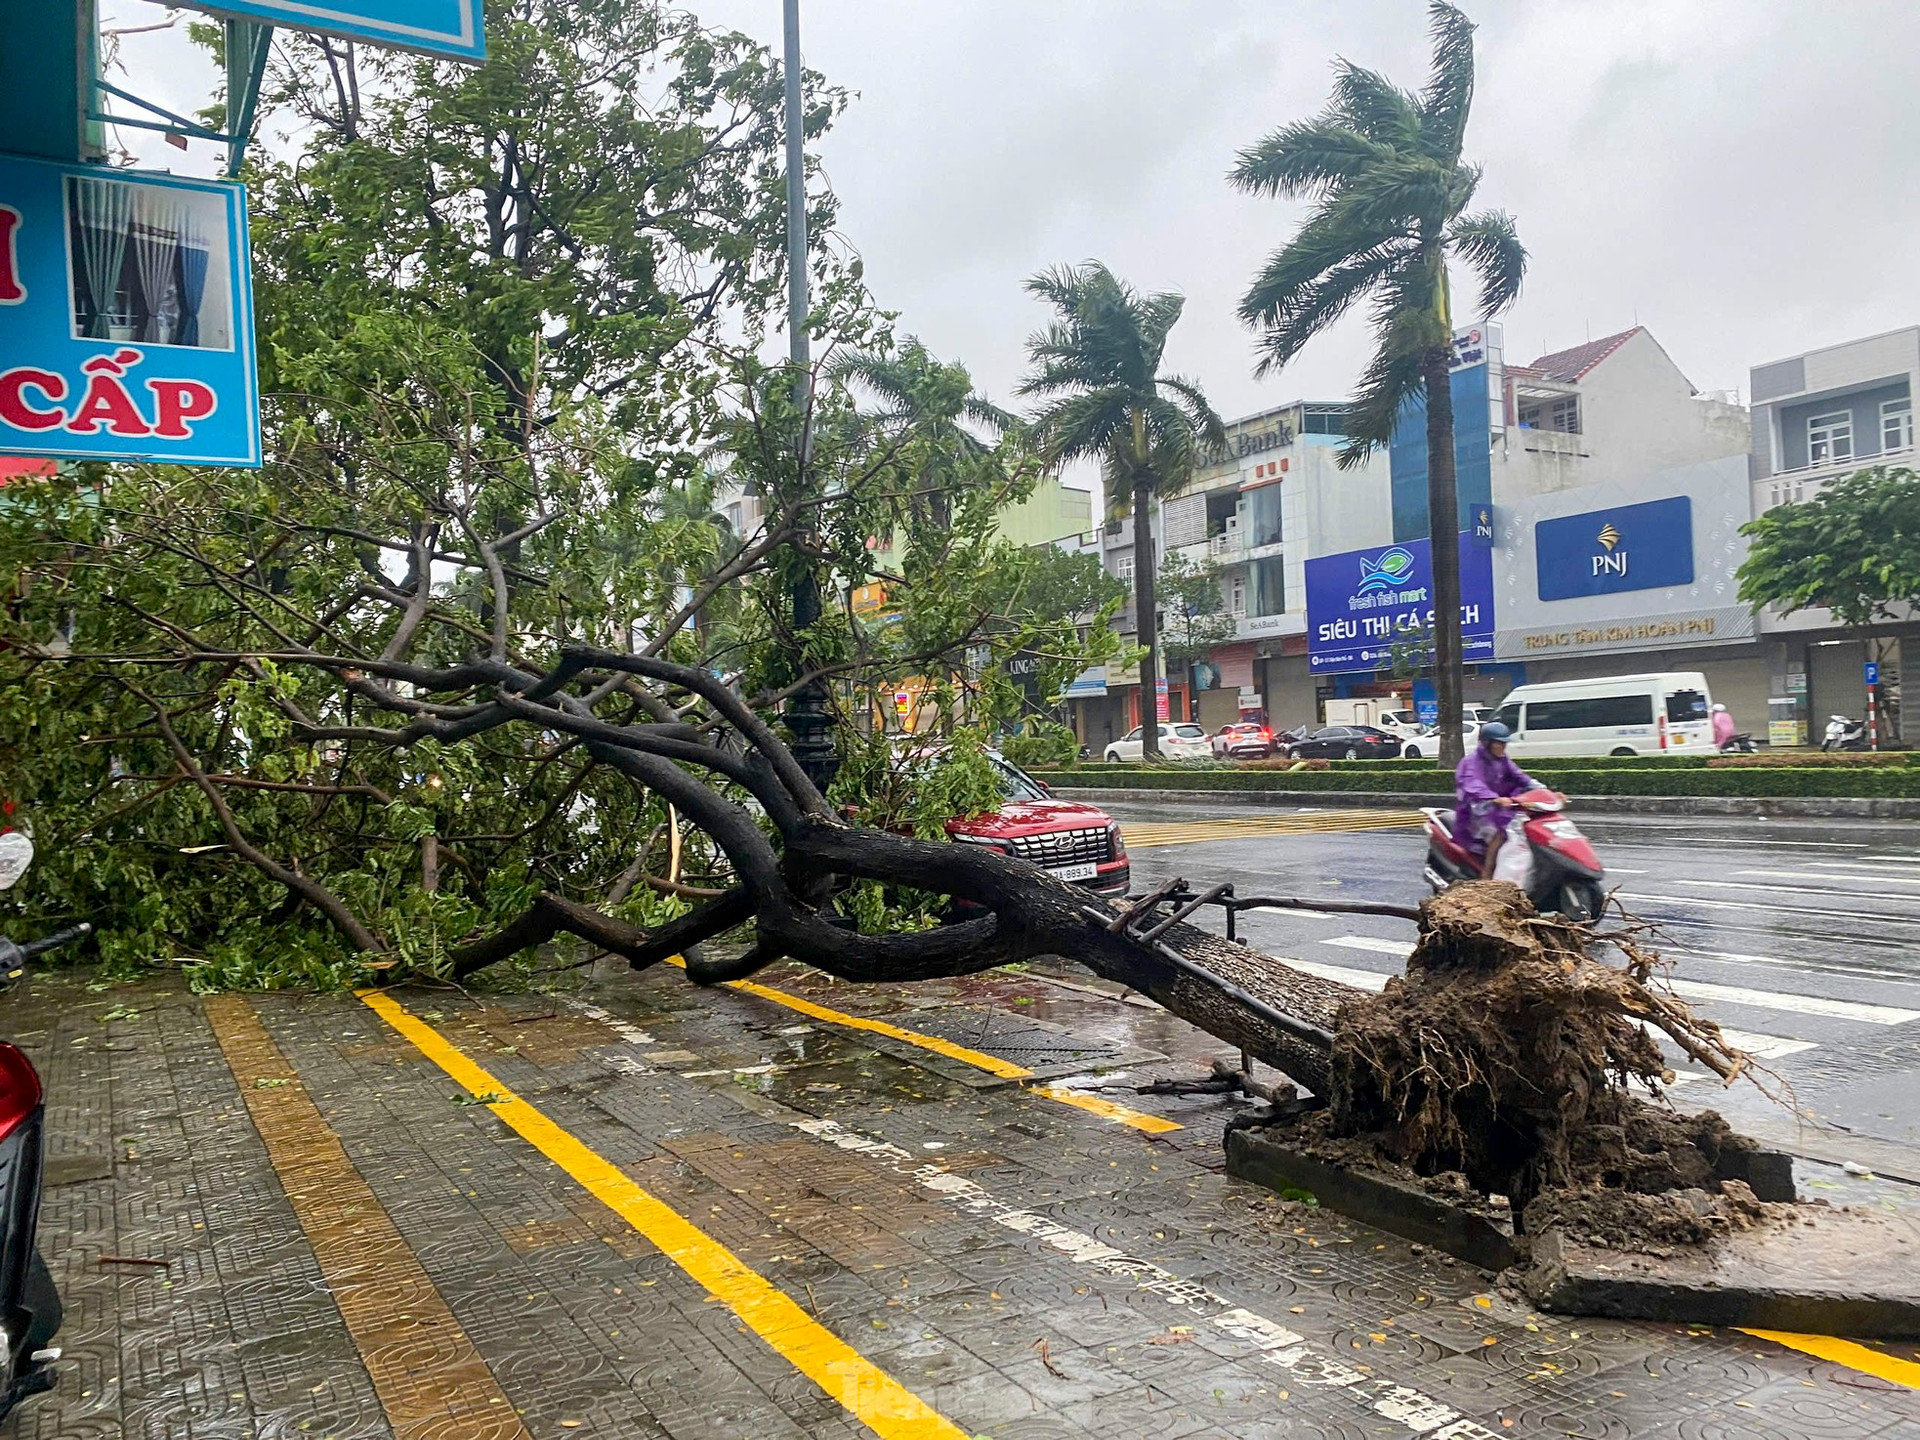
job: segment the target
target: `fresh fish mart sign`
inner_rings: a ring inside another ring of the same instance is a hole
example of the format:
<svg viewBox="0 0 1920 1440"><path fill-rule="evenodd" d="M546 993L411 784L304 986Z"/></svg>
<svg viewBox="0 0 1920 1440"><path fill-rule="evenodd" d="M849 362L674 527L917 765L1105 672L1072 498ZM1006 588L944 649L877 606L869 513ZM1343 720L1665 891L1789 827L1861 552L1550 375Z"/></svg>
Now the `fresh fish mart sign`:
<svg viewBox="0 0 1920 1440"><path fill-rule="evenodd" d="M227 466L258 466L261 449L244 189L236 184L0 156L0 453L71 459L145 460Z"/></svg>

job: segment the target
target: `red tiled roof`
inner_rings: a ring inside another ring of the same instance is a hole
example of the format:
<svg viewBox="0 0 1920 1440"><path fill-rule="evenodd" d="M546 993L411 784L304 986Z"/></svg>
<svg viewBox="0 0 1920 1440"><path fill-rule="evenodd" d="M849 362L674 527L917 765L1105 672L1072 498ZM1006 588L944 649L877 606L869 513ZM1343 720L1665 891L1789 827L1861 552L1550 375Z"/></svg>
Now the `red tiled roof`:
<svg viewBox="0 0 1920 1440"><path fill-rule="evenodd" d="M1631 329L1537 358L1526 367L1556 381L1567 383L1578 381L1628 340L1640 332L1642 327L1636 326Z"/></svg>

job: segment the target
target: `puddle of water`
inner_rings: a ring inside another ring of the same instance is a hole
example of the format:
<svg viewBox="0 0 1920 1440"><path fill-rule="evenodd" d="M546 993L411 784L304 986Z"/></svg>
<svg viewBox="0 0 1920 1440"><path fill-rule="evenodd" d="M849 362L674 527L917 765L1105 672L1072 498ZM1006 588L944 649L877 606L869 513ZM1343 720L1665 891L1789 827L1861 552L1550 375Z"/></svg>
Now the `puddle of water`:
<svg viewBox="0 0 1920 1440"><path fill-rule="evenodd" d="M877 1106L902 1107L953 1100L973 1093L966 1086L933 1074L919 1066L870 1050L856 1057L784 1066L769 1074L737 1077L735 1082L790 1107L819 1117L869 1110Z"/></svg>

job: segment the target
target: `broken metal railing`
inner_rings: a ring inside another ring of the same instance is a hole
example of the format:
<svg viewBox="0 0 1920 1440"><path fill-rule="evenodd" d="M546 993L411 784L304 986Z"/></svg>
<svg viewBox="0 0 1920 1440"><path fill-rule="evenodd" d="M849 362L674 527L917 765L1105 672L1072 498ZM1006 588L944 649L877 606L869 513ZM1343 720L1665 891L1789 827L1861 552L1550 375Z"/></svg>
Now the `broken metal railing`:
<svg viewBox="0 0 1920 1440"><path fill-rule="evenodd" d="M1148 914L1160 904L1170 902L1180 907L1173 916L1140 938L1156 938L1206 905L1218 906L1226 912L1226 939L1239 944L1238 917L1242 911L1262 909L1298 910L1328 913L1381 915L1417 922L1420 912L1412 907L1373 902L1257 896L1239 897L1230 881L1196 894L1183 878L1178 878L1143 896L1127 896L1128 907L1122 916L1130 916L1143 907ZM1117 933L1123 927L1117 920L1107 927Z"/></svg>
<svg viewBox="0 0 1920 1440"><path fill-rule="evenodd" d="M1417 921L1420 912L1410 907L1371 902L1318 900L1266 896L1238 897L1231 882L1216 885L1196 893L1182 877L1178 877L1138 897L1131 894L1118 914L1091 907L1082 907L1083 918L1113 934L1123 934L1149 947L1176 969L1214 988L1283 1032L1325 1051L1331 1049L1333 1037L1330 1031L1279 1010L1231 981L1185 957L1163 938L1175 927L1210 905L1225 911L1227 941L1239 944L1238 915L1246 910L1269 909L1317 911L1325 913L1372 914ZM1265 1091L1252 1080L1251 1058L1243 1049L1236 1081L1251 1094ZM1173 907L1163 918L1158 911L1163 904Z"/></svg>

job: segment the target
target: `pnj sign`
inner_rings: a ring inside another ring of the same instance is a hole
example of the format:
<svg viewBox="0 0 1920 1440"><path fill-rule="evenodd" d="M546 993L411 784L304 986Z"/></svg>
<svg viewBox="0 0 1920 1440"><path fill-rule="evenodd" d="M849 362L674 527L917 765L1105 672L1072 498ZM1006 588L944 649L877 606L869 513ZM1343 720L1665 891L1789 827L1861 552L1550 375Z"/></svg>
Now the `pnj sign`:
<svg viewBox="0 0 1920 1440"><path fill-rule="evenodd" d="M1692 585L1694 574L1690 497L1681 496L1537 522L1535 530L1538 593L1541 600L1577 599L1627 591Z"/></svg>
<svg viewBox="0 0 1920 1440"><path fill-rule="evenodd" d="M192 8L297 30L328 34L384 46L473 61L485 58L482 0L179 0Z"/></svg>
<svg viewBox="0 0 1920 1440"><path fill-rule="evenodd" d="M1429 539L1312 559L1305 563L1310 673L1372 672L1392 662L1397 646L1411 655L1430 646L1434 616ZM1466 532L1459 533L1463 657L1470 662L1493 658L1494 613L1491 550L1474 544Z"/></svg>
<svg viewBox="0 0 1920 1440"><path fill-rule="evenodd" d="M0 452L67 459L144 460L232 466L261 464L244 190L237 185L0 156Z"/></svg>

